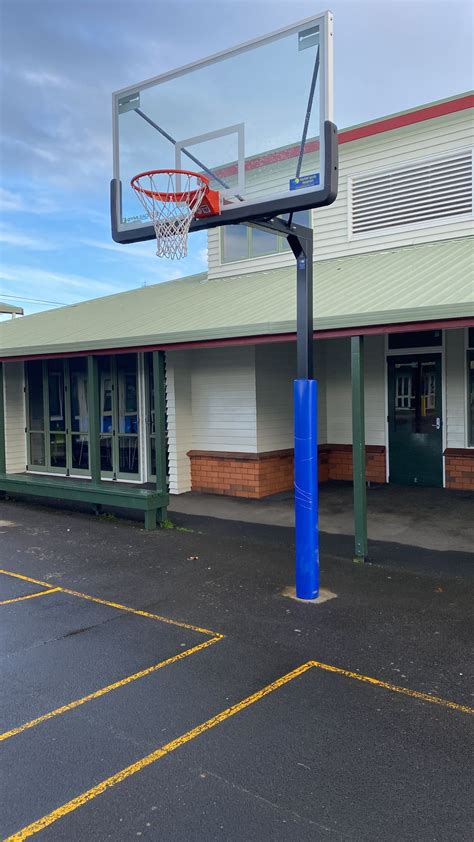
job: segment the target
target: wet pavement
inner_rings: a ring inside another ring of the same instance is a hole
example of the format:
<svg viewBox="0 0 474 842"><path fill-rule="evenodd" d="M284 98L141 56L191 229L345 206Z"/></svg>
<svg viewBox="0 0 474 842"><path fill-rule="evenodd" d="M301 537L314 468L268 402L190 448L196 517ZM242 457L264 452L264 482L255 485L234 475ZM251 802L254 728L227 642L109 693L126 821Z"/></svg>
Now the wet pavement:
<svg viewBox="0 0 474 842"><path fill-rule="evenodd" d="M467 840L471 838L472 685L469 680L472 586L465 575L470 555L432 551L380 542L372 545L374 565L353 565L344 536L322 536L321 584L338 596L318 606L294 602L281 594L293 579L292 531L285 528L181 514L172 515L176 528L147 532L130 521L8 501L0 503L0 604L2 700L0 837L4 839L99 840L158 839L183 842L218 840Z"/></svg>

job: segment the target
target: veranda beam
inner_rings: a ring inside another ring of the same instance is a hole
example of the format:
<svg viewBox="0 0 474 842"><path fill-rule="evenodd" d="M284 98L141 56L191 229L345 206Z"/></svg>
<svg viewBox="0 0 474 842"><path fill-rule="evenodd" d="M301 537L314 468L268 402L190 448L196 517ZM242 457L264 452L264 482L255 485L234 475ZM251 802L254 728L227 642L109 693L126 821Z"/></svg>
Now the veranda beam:
<svg viewBox="0 0 474 842"><path fill-rule="evenodd" d="M155 413L155 444L156 466L156 478L157 492L166 495L167 491L166 474L167 476L167 460L166 455L167 449L166 426L166 404L165 381L165 355L163 351L153 351L153 358L154 409ZM166 510L164 507L158 514L160 520L166 519Z"/></svg>
<svg viewBox="0 0 474 842"><path fill-rule="evenodd" d="M4 392L4 363L0 362L0 474L6 474L6 458L5 435L5 415Z"/></svg>
<svg viewBox="0 0 474 842"><path fill-rule="evenodd" d="M355 561L364 562L367 558L368 553L367 530L366 464L365 443L365 416L364 393L364 336L352 336L351 341L351 368L352 390L352 435L353 475L354 518L355 534Z"/></svg>

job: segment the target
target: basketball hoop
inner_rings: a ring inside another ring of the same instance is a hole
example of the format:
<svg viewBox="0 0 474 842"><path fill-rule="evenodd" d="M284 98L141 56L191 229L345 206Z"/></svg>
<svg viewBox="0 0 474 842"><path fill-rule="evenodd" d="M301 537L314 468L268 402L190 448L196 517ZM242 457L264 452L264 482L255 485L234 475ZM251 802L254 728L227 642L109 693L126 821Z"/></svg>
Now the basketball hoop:
<svg viewBox="0 0 474 842"><path fill-rule="evenodd" d="M219 192L210 189L208 177L199 173L182 170L153 170L138 174L130 182L154 227L157 241L157 256L180 259L187 255L187 239L192 219L219 214L220 210Z"/></svg>

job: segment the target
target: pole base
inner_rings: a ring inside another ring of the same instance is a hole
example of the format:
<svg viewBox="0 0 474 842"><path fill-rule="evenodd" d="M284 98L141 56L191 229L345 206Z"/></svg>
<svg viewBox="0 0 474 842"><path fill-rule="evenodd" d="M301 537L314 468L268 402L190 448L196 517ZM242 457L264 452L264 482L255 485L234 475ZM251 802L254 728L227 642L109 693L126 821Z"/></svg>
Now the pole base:
<svg viewBox="0 0 474 842"><path fill-rule="evenodd" d="M317 597L310 599L301 598L296 595L296 590L295 586L287 586L281 593L282 596L290 598L302 603L315 605L319 605L332 599L337 598L337 594L332 592L327 589L321 588Z"/></svg>

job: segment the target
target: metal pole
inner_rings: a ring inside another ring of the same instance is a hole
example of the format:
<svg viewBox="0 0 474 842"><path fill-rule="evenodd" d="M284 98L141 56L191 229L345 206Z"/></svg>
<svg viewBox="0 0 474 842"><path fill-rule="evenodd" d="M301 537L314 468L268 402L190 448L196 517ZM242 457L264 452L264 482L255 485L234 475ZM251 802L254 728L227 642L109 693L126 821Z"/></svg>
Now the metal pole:
<svg viewBox="0 0 474 842"><path fill-rule="evenodd" d="M91 479L93 483L100 483L101 479L100 446L100 393L99 382L98 361L97 357L91 356L87 356L88 370L88 379L87 383L88 403L89 427L89 455Z"/></svg>
<svg viewBox="0 0 474 842"><path fill-rule="evenodd" d="M6 474L6 458L5 435L5 415L4 392L4 363L0 362L0 474Z"/></svg>
<svg viewBox="0 0 474 842"><path fill-rule="evenodd" d="M318 458L317 435L317 383L313 378L313 230L308 228L299 231L298 236L290 233L287 239L297 260L297 378L294 383L294 458L295 514L296 574L296 597L303 599L316 599L319 594L319 542L318 519Z"/></svg>
<svg viewBox="0 0 474 842"><path fill-rule="evenodd" d="M366 465L365 442L364 372L364 336L352 336L351 341L352 410L352 426L353 482L354 514L355 538L355 561L364 562L368 554L367 529Z"/></svg>

